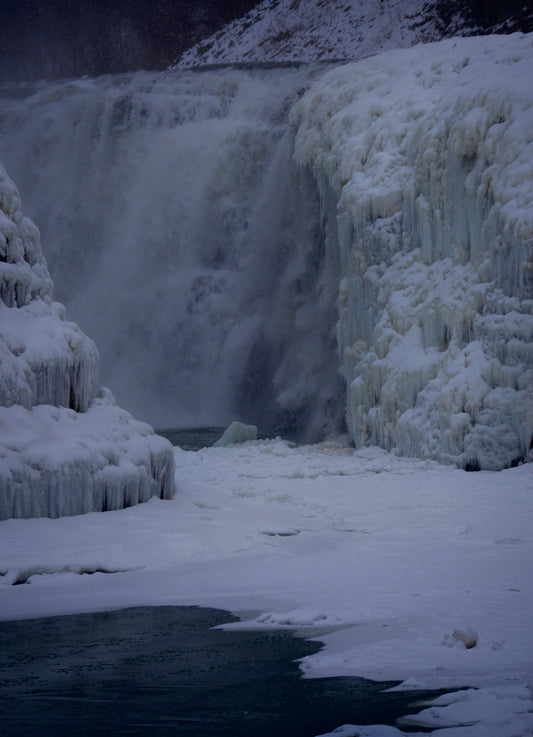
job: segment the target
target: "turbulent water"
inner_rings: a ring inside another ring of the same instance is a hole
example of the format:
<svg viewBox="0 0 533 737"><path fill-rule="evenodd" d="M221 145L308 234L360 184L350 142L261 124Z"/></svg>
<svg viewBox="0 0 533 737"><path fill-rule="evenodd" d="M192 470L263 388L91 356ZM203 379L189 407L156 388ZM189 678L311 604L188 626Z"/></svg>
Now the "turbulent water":
<svg viewBox="0 0 533 737"><path fill-rule="evenodd" d="M120 404L157 426L223 425L236 418L257 424L266 430L305 427L306 440L321 436L325 427L338 427L344 404L335 339L336 280L327 277L336 264L325 255L318 194L310 178L294 168L288 125L288 110L322 69L316 66L269 69L230 69L121 76L3 89L0 122L0 158L19 187L26 213L37 223L56 290L54 297L66 304L68 313L96 342L100 351L100 380L113 390Z"/></svg>

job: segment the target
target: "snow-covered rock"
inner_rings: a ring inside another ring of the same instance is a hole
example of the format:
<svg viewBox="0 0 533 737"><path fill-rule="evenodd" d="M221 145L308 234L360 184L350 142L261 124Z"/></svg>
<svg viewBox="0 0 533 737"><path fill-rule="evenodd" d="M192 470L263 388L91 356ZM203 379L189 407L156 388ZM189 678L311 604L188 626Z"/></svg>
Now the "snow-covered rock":
<svg viewBox="0 0 533 737"><path fill-rule="evenodd" d="M327 249L340 249L340 270L338 344L348 390L346 419L357 446L370 442L409 455L428 456L470 468L498 469L531 457L533 438L533 142L533 94L529 78L533 62L533 35L458 39L387 53L326 73L292 110L296 161L313 173L320 191L325 220L329 217Z"/></svg>
<svg viewBox="0 0 533 737"><path fill-rule="evenodd" d="M436 0L389 0L382 2L371 0L265 0L241 18L235 20L209 38L204 39L182 54L175 64L179 69L209 64L253 62L304 62L328 59L359 59L382 50L412 45L421 41L435 40L442 37L431 12Z"/></svg>
<svg viewBox="0 0 533 737"><path fill-rule="evenodd" d="M18 190L0 165L0 518L72 515L94 510L115 509L144 501L154 494L169 499L174 491L172 450L168 442L155 435L149 426L137 422L127 413L115 406L110 393L105 391L97 398L97 349L93 342L73 323L65 321L63 305L51 301L52 284L40 245L39 231L31 221L23 216Z"/></svg>
<svg viewBox="0 0 533 737"><path fill-rule="evenodd" d="M165 439L155 434L150 426L134 420L130 414L115 405L106 390L101 397L94 399L86 412L82 413L63 407L40 405L27 409L19 405L0 407L0 459L2 466L0 477L0 520L12 517L58 517L96 511L108 511L131 506L155 496L166 499L171 498L174 490L173 478L174 470L173 455Z"/></svg>
<svg viewBox="0 0 533 737"><path fill-rule="evenodd" d="M182 54L176 62L178 68L224 63L305 62L328 59L357 60L388 49L409 47L417 43L433 41L458 35L475 35L491 33L528 32L533 30L533 13L530 6L518 2L498 3L473 3L466 0L264 0L247 13L207 38L203 39Z"/></svg>

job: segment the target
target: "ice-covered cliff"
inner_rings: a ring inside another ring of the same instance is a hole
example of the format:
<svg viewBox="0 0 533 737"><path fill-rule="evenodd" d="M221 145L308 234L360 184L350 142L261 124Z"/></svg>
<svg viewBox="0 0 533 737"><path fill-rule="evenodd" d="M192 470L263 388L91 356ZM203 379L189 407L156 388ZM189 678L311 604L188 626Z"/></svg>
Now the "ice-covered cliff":
<svg viewBox="0 0 533 737"><path fill-rule="evenodd" d="M135 421L129 414L116 407L109 392L97 390L97 351L93 342L73 323L65 320L63 305L51 301L52 284L40 245L39 231L29 219L23 216L18 191L0 164L0 518L71 515L96 510L114 509L144 501L154 494L164 498L172 496L174 487L172 450L166 440L155 435L149 426Z"/></svg>
<svg viewBox="0 0 533 737"><path fill-rule="evenodd" d="M374 443L403 454L433 457L471 469L498 469L531 457L533 440L533 128L533 35L452 40L384 54L327 73L293 109L296 162L314 173L330 235L326 248L340 250L338 345L347 386L347 422L355 444Z"/></svg>

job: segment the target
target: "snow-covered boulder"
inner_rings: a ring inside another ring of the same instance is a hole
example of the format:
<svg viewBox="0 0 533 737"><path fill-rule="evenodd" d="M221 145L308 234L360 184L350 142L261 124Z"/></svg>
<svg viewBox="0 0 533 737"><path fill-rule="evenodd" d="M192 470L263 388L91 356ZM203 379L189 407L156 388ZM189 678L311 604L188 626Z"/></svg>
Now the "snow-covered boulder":
<svg viewBox="0 0 533 737"><path fill-rule="evenodd" d="M52 284L40 245L39 231L31 221L23 216L18 191L0 164L0 517L62 516L129 506L155 495L169 499L174 493L174 469L172 448L168 442L154 434L153 430L116 406L109 392L102 391L97 398L97 350L93 342L74 324L65 320L63 306L51 300Z"/></svg>
<svg viewBox="0 0 533 737"><path fill-rule="evenodd" d="M533 89L533 35L516 35L458 39L386 53L327 72L292 110L296 161L314 175L323 205L328 249L338 249L341 266L338 306L338 343L347 389L347 422L357 447L370 442L404 454L434 458L470 469L499 469L533 457Z"/></svg>

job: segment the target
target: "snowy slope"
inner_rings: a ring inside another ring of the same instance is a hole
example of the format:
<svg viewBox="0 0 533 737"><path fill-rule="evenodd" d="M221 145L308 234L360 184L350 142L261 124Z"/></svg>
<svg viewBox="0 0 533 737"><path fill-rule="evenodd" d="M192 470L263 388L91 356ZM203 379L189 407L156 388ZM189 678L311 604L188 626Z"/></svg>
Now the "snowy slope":
<svg viewBox="0 0 533 737"><path fill-rule="evenodd" d="M93 342L73 323L65 321L64 306L51 301L52 284L40 246L39 231L31 221L22 215L19 193L0 165L0 517L60 516L95 510L114 509L147 500L153 494L167 498L174 492L173 459L169 444L142 423L136 423L130 415L116 407L108 391L97 396L97 351Z"/></svg>
<svg viewBox="0 0 533 737"><path fill-rule="evenodd" d="M533 280L532 276L533 192L533 86L533 36L516 34L451 40L388 53L326 73L292 110L296 162L313 172L329 224L328 248L340 250L340 272L338 340L348 390L347 409L348 428L357 445L371 442L407 455L430 456L472 469L499 469L529 457L533 442Z"/></svg>
<svg viewBox="0 0 533 737"><path fill-rule="evenodd" d="M483 33L504 33L516 30L527 32L533 30L533 10L525 3L475 3L459 0L444 1L440 0L265 0L249 12L209 38L203 40L182 54L176 62L178 68L224 63L309 61L331 59L357 60L388 49L406 47L457 35L467 35Z"/></svg>
<svg viewBox="0 0 533 737"><path fill-rule="evenodd" d="M435 40L442 37L430 8L437 3L423 0L389 0L382 2L371 0L266 0L243 17L231 23L212 37L202 41L184 53L176 63L179 68L218 63L307 61L323 59L358 59L386 49L409 46L421 41Z"/></svg>

